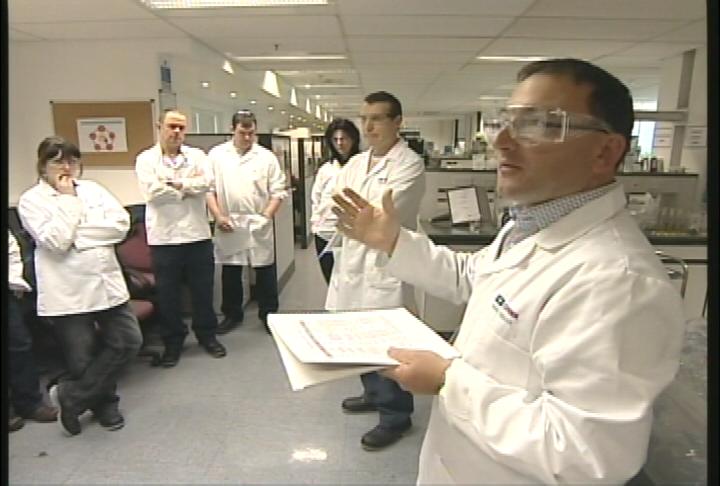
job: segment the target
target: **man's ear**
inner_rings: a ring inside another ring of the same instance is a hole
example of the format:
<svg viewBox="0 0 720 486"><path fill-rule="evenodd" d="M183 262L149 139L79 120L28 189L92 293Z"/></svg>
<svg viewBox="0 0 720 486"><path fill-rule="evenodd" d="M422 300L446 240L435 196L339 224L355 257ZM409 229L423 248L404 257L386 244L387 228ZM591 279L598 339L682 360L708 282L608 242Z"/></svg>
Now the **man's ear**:
<svg viewBox="0 0 720 486"><path fill-rule="evenodd" d="M615 173L628 144L627 140L621 134L611 133L606 135L603 143L599 149L596 159L595 172L600 173Z"/></svg>

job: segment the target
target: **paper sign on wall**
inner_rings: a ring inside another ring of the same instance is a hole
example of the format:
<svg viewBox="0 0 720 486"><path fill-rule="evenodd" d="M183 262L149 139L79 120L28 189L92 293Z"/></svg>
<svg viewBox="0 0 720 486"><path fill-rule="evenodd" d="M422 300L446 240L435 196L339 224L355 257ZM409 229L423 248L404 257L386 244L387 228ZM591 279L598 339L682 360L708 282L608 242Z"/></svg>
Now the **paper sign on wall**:
<svg viewBox="0 0 720 486"><path fill-rule="evenodd" d="M104 118L83 118L77 119L77 127L80 152L87 153L116 152L128 152L127 144L126 123L125 118L119 117L106 117Z"/></svg>
<svg viewBox="0 0 720 486"><path fill-rule="evenodd" d="M689 126L686 128L685 143L685 147L705 147L707 144L707 126Z"/></svg>

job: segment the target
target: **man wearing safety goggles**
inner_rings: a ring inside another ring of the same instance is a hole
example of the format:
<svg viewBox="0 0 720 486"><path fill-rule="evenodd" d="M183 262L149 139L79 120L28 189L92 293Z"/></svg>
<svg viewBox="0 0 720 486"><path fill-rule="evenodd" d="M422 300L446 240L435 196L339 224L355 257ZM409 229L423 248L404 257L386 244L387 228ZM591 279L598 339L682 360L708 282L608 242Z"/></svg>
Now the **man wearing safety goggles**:
<svg viewBox="0 0 720 486"><path fill-rule="evenodd" d="M345 234L387 254L376 262L392 275L442 298L468 304L454 344L461 356L451 361L425 350L391 349L388 354L401 364L383 372L410 392L436 395L420 457L418 484L623 484L640 471L647 453L654 400L673 378L678 367L684 327L681 300L651 246L626 209L625 192L613 177L626 152L634 119L631 94L618 79L591 63L574 59L556 59L531 63L521 70L509 105L484 126L498 155L497 192L510 204L511 220L505 224L492 244L475 253L458 253L433 243L426 237L400 227L389 192L384 195L382 208L374 207L350 189L335 197L339 228Z"/></svg>

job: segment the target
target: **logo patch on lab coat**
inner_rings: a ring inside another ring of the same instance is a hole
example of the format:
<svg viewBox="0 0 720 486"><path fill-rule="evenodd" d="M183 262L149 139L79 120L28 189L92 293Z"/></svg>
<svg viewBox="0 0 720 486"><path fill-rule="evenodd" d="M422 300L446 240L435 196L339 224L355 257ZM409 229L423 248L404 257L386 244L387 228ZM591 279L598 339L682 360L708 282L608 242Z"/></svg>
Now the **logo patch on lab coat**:
<svg viewBox="0 0 720 486"><path fill-rule="evenodd" d="M494 298L492 305L493 309L497 314L506 324L511 325L518 320L519 314L511 307L506 298L499 294Z"/></svg>

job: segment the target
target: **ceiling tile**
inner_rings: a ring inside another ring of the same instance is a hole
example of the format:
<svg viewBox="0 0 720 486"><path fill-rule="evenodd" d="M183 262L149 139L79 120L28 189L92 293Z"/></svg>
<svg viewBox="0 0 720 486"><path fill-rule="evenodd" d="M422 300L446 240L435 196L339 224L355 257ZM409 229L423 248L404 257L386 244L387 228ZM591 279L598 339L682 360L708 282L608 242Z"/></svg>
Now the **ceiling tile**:
<svg viewBox="0 0 720 486"><path fill-rule="evenodd" d="M353 53L352 58L353 64L357 66L372 64L383 64L383 63L400 65L407 64L425 64L430 63L435 64L460 65L472 61L475 55L471 52L434 52L430 53L426 52L364 52L360 53Z"/></svg>
<svg viewBox="0 0 720 486"><path fill-rule="evenodd" d="M381 12L387 15L520 15L534 0L447 0L443 1L433 0L337 0L338 8L341 14L345 16L356 16L371 13Z"/></svg>
<svg viewBox="0 0 720 486"><path fill-rule="evenodd" d="M105 21L111 20L116 21L130 19L156 19L155 15L134 1L128 0L83 0L10 0L8 4L8 17L10 23L36 23L78 21L90 21L94 20Z"/></svg>
<svg viewBox="0 0 720 486"><path fill-rule="evenodd" d="M571 41L565 40L514 38L499 38L489 45L479 54L489 56L516 55L558 57L565 57L570 56L585 59L592 59L598 56L610 54L616 51L627 48L634 45L630 42L605 41L601 42L586 40L575 40Z"/></svg>
<svg viewBox="0 0 720 486"><path fill-rule="evenodd" d="M706 14L705 0L606 0L598 1L576 0L538 0L525 14L526 16L549 17L574 17L628 19L695 19L704 18Z"/></svg>
<svg viewBox="0 0 720 486"><path fill-rule="evenodd" d="M383 52L387 51L398 52L477 52L486 46L493 38L460 38L448 37L444 38L432 37L379 37L349 36L347 40L349 49L353 52Z"/></svg>
<svg viewBox="0 0 720 486"><path fill-rule="evenodd" d="M290 37L286 36L268 37L217 37L213 36L204 38L208 44L219 51L224 53L229 52L237 56L286 55L293 55L310 53L315 54L346 54L343 38L339 36L335 38L325 37Z"/></svg>
<svg viewBox="0 0 720 486"><path fill-rule="evenodd" d="M10 28L8 30L8 37L10 41L32 41L43 40L38 37L24 32L23 32Z"/></svg>
<svg viewBox="0 0 720 486"><path fill-rule="evenodd" d="M506 37L523 37L543 39L575 39L618 40L643 40L680 27L685 23L681 21L659 20L596 19L571 18L538 18L522 17L502 34Z"/></svg>
<svg viewBox="0 0 720 486"><path fill-rule="evenodd" d="M173 18L172 22L191 34L201 38L208 36L219 37L253 38L287 34L289 30L293 37L329 37L336 38L341 36L340 28L336 17L328 16L262 16L264 17L212 18Z"/></svg>
<svg viewBox="0 0 720 486"><path fill-rule="evenodd" d="M700 20L702 21L693 22L688 25L674 31L663 34L660 40L668 42L702 42L703 44L707 44L707 24L706 20Z"/></svg>
<svg viewBox="0 0 720 486"><path fill-rule="evenodd" d="M172 37L185 37L184 34L161 20L153 19L150 20L101 21L81 22L45 23L18 23L13 25L19 30L44 39L54 40L87 39L126 39Z"/></svg>
<svg viewBox="0 0 720 486"><path fill-rule="evenodd" d="M691 50L701 46L697 44L690 44L654 42L647 42L645 43L639 43L629 48L616 53L615 55L628 57L632 57L638 59L656 59L660 60L680 55L685 51Z"/></svg>
<svg viewBox="0 0 720 486"><path fill-rule="evenodd" d="M350 36L376 35L385 36L416 36L421 35L425 37L437 36L448 37L489 37L498 35L512 21L513 17L491 17L469 16L464 17L452 16L385 16L372 15L352 17L352 22L344 22L345 33Z"/></svg>

